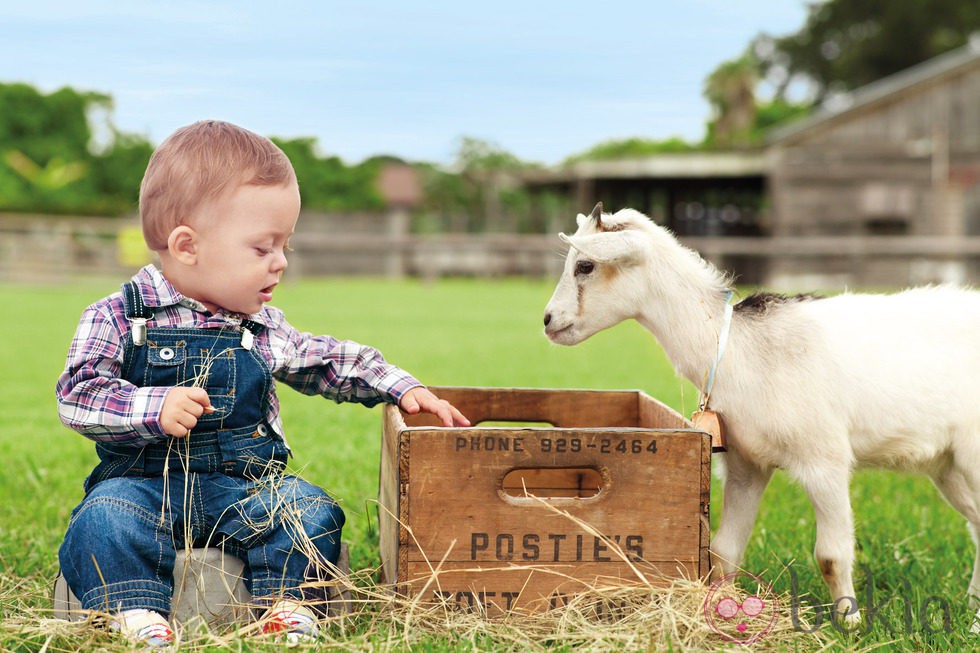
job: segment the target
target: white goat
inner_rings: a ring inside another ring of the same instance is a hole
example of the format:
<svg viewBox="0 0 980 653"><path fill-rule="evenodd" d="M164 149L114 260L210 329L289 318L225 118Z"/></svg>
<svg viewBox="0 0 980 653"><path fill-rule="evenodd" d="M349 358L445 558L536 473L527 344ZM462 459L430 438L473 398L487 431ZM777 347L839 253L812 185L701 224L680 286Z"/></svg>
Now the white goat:
<svg viewBox="0 0 980 653"><path fill-rule="evenodd" d="M709 407L723 416L727 434L723 512L712 546L713 575L730 574L740 565L764 489L776 467L784 470L807 491L816 517L815 557L839 611L852 623L860 621L852 581L855 535L847 485L855 465L877 466L928 474L948 501L969 520L975 542L980 531L980 384L980 293L946 287L919 288L892 295L846 294L829 298L757 294L735 305L730 321L726 318L730 280L642 214L631 209L602 215L600 203L589 217L579 214L577 233L561 237L570 247L564 269L544 316L545 334L555 343L571 345L631 317L653 333L679 373L701 388L717 363ZM969 587L971 600L980 594L980 559L978 555ZM728 344L721 356L719 342L727 326Z"/></svg>

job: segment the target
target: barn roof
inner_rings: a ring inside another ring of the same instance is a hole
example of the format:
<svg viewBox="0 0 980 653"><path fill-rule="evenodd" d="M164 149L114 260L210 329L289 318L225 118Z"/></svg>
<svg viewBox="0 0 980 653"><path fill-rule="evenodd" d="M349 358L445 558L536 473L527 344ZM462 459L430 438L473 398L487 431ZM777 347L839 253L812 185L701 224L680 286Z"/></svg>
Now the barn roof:
<svg viewBox="0 0 980 653"><path fill-rule="evenodd" d="M835 97L826 105L818 109L806 118L772 130L767 141L771 144L794 140L815 129L828 126L841 120L847 119L849 115L882 102L887 102L915 88L935 83L959 74L964 70L980 65L980 33L970 39L967 45L943 54L847 93Z"/></svg>
<svg viewBox="0 0 980 653"><path fill-rule="evenodd" d="M768 161L762 152L756 151L726 152L699 152L665 153L635 158L578 162L558 169L533 171L523 174L524 182L534 185L569 183L579 179L652 179L719 178L764 176L768 171Z"/></svg>

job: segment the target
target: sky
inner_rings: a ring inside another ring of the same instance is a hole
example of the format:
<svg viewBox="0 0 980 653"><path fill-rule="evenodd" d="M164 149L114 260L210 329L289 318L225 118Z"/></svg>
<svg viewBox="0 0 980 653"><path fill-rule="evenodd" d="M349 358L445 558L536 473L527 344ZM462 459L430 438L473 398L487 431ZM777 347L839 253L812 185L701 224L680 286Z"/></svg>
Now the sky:
<svg viewBox="0 0 980 653"><path fill-rule="evenodd" d="M4 4L0 11L0 82L26 82L46 93L65 86L108 94L114 101L112 112L93 121L146 137L155 145L180 126L202 119L225 119L267 136L315 138L321 156L339 156L350 165L381 154L451 166L463 137L483 140L526 161L552 165L605 141L630 138L702 140L711 109L702 94L704 79L722 62L738 57L759 32L779 36L799 31L806 18L806 0L545 0L361 1L229 0L197 1L39 0Z"/></svg>

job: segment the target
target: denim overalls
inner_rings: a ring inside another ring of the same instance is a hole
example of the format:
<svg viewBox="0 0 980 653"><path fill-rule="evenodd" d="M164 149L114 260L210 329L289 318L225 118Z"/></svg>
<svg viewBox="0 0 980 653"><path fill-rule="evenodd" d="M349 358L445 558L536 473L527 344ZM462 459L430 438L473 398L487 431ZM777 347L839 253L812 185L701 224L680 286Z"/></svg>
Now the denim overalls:
<svg viewBox="0 0 980 653"><path fill-rule="evenodd" d="M264 420L273 377L253 342L262 335L262 326L244 319L242 329L164 328L146 327L154 312L144 305L136 283L123 285L127 316L134 324L124 343L123 379L137 386L200 386L206 389L215 412L201 416L188 438L168 438L141 448L98 443L99 464L85 482L86 497L75 510L59 555L63 574L84 608L111 611L142 607L169 614L173 584L172 573L176 547L192 544L223 547L246 562L246 584L259 603L285 595L301 598L300 585L313 576L321 576L337 560L344 517L338 505L319 488L295 476L283 473L289 449Z"/></svg>

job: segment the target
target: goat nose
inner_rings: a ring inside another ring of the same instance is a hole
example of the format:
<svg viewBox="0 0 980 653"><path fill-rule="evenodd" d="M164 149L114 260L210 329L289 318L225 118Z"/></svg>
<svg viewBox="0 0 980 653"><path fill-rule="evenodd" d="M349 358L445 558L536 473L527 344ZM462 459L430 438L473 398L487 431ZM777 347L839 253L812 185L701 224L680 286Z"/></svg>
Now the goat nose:
<svg viewBox="0 0 980 653"><path fill-rule="evenodd" d="M548 326L550 323L552 317L550 313L546 313L544 317L544 326Z"/></svg>

